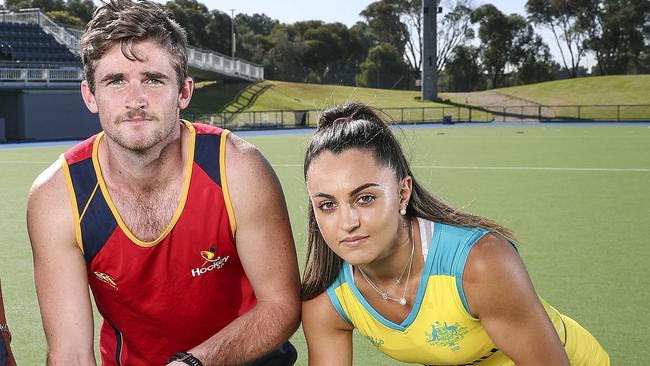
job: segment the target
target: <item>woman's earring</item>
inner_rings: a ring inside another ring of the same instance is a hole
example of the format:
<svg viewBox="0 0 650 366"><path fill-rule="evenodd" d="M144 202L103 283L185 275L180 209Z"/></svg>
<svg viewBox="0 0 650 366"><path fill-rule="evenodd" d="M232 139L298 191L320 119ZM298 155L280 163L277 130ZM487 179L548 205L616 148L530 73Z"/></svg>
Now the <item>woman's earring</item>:
<svg viewBox="0 0 650 366"><path fill-rule="evenodd" d="M402 210L401 208L399 212L402 216L406 215L406 208L402 208Z"/></svg>

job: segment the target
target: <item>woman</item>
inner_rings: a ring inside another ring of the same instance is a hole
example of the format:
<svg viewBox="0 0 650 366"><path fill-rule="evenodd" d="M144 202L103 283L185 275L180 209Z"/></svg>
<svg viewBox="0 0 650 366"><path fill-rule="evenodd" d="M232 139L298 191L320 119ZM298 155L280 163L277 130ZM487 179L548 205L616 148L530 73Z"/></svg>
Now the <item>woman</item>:
<svg viewBox="0 0 650 366"><path fill-rule="evenodd" d="M11 349L10 345L11 339L11 334L6 321L3 302L1 286L0 287L0 366L14 366L16 365Z"/></svg>
<svg viewBox="0 0 650 366"><path fill-rule="evenodd" d="M399 361L429 365L610 365L608 356L593 337L573 320L559 313L537 296L526 270L512 242L510 230L488 219L462 212L441 202L419 185L412 173L396 138L374 110L364 105L351 104L324 112L306 153L304 173L310 199L308 257L303 282L303 327L307 341L310 365L350 365L352 361L352 331L354 327L381 351Z"/></svg>

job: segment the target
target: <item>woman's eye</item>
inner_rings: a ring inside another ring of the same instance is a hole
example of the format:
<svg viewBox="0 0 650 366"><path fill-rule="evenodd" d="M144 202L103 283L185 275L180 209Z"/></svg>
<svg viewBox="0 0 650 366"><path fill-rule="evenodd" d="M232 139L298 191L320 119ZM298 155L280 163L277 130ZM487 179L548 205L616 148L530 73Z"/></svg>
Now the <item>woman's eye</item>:
<svg viewBox="0 0 650 366"><path fill-rule="evenodd" d="M357 201L361 204L363 204L363 205L372 203L375 199L375 197L371 195L363 195L359 197Z"/></svg>
<svg viewBox="0 0 650 366"><path fill-rule="evenodd" d="M334 209L335 205L333 202L329 201L327 201L320 203L318 206L320 210L325 211L329 211Z"/></svg>

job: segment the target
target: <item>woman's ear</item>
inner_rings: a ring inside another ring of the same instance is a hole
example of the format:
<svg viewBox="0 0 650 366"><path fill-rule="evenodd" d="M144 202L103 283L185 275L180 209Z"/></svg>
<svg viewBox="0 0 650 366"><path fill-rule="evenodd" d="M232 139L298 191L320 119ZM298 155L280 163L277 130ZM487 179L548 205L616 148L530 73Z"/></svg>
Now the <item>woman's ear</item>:
<svg viewBox="0 0 650 366"><path fill-rule="evenodd" d="M406 176L400 180L399 186L400 204L400 209L404 208L405 210L408 205L408 203L411 197L412 191L412 185L413 181L411 176Z"/></svg>

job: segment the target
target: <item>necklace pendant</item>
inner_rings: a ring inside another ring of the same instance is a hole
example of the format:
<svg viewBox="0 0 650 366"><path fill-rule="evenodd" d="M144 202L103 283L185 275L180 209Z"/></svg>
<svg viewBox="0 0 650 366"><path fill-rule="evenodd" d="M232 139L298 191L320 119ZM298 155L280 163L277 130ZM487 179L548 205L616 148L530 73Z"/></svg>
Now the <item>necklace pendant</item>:
<svg viewBox="0 0 650 366"><path fill-rule="evenodd" d="M381 296L383 300L388 300L388 294L386 293L381 293Z"/></svg>
<svg viewBox="0 0 650 366"><path fill-rule="evenodd" d="M403 297L402 296L399 300L399 303L404 306L405 304L406 306L407 302L405 298Z"/></svg>

